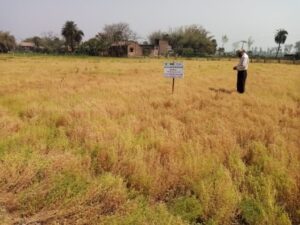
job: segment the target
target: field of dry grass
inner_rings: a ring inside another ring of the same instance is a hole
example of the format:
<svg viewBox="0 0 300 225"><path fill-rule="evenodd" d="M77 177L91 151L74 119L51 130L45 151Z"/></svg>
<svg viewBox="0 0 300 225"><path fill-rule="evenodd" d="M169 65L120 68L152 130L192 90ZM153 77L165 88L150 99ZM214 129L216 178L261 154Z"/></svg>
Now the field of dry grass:
<svg viewBox="0 0 300 225"><path fill-rule="evenodd" d="M226 224L274 224L283 225L300 224L300 67L296 65L268 64L251 64L245 94L241 96L235 92L236 75L232 69L234 62L223 61L213 62L194 60L182 60L185 65L185 79L176 80L174 96L171 93L171 80L162 76L163 59L126 59L35 56L31 57L0 55L0 224L33 224L168 225L199 224L207 225Z"/></svg>

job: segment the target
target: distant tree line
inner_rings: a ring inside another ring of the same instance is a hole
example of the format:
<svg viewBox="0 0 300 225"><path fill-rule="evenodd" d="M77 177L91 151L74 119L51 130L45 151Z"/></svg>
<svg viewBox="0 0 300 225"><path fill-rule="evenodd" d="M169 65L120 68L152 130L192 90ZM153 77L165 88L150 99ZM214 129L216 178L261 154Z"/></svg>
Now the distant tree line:
<svg viewBox="0 0 300 225"><path fill-rule="evenodd" d="M153 32L149 37L150 44L154 44L157 39L167 40L172 47L173 50L176 55L187 56L199 56L212 55L216 53L217 47L217 41L210 34L207 30L200 26L194 25L186 26L172 29L168 32L163 32L159 31Z"/></svg>
<svg viewBox="0 0 300 225"><path fill-rule="evenodd" d="M83 42L84 32L72 21L66 21L61 30L61 37L52 33L48 33L41 36L35 36L27 38L22 41L34 44L29 51L42 53L57 54L79 54L97 56L103 56L108 55L108 50L113 43L124 41L137 41L137 36L127 23L120 23L105 25L103 29L92 38ZM207 30L200 26L196 25L190 25L171 29L168 31L155 31L150 34L148 38L143 44L155 45L158 40L167 40L172 48L171 54L188 57L212 55L225 55L225 45L229 40L228 35L223 35L221 39L222 45L218 48L217 41ZM273 55L278 58L279 53L290 54L293 48L296 50L296 56L300 58L300 41L294 44L285 45L288 33L285 29L278 29L274 37L275 43L279 46L264 51L253 46L254 41L251 36L246 40L234 42L232 46L234 51L239 48L247 47L248 53L256 55ZM6 53L10 51L23 51L22 47L17 45L14 36L7 32L0 31L0 53Z"/></svg>
<svg viewBox="0 0 300 225"><path fill-rule="evenodd" d="M41 37L36 36L28 38L25 39L24 42L30 42L34 44L34 47L32 51L40 53L58 54L66 52L65 51L64 47L65 45L65 41L62 39L56 36L52 33L51 32L46 34L45 34ZM22 51L22 49L18 48L16 49Z"/></svg>

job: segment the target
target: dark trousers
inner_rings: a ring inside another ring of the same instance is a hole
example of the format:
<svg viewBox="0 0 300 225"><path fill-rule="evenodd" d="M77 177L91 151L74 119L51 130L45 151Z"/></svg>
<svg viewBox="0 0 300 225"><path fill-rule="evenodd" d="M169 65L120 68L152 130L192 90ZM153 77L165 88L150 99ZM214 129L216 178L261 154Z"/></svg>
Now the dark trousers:
<svg viewBox="0 0 300 225"><path fill-rule="evenodd" d="M237 91L240 93L244 93L245 91L245 87L247 75L247 71L246 70L244 71L238 71L237 76Z"/></svg>

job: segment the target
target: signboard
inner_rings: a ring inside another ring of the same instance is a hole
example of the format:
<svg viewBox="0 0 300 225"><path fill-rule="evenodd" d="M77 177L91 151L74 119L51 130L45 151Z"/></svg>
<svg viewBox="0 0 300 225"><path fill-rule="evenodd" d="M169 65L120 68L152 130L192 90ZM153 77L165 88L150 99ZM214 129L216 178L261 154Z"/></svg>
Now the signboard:
<svg viewBox="0 0 300 225"><path fill-rule="evenodd" d="M174 62L172 63L165 63L164 66L164 76L168 78L183 78L184 74L184 68L183 63Z"/></svg>

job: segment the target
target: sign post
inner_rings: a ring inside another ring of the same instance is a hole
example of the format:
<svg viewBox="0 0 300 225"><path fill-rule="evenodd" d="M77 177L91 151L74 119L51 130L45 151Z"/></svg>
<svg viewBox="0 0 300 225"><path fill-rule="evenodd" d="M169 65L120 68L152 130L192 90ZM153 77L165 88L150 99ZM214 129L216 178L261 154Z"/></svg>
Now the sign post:
<svg viewBox="0 0 300 225"><path fill-rule="evenodd" d="M174 93L175 83L175 78L183 78L184 74L184 68L183 63L173 62L171 63L165 63L164 66L164 77L171 78L172 78L172 94Z"/></svg>

